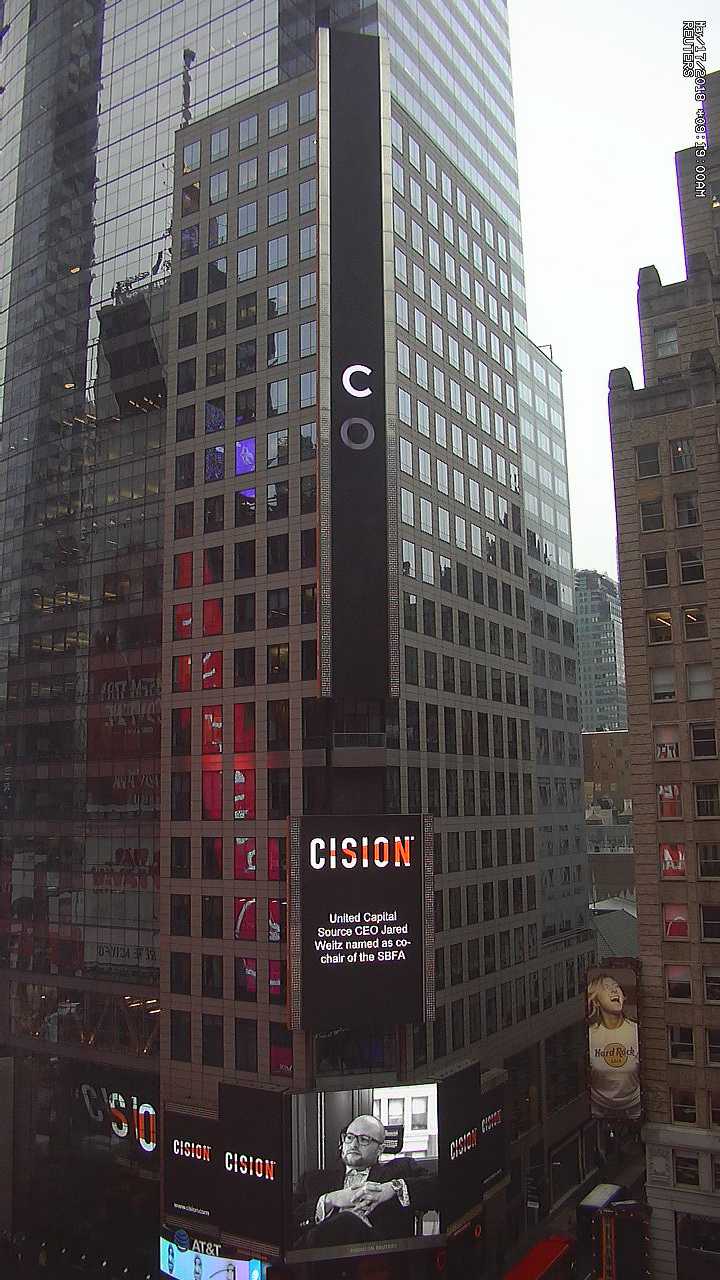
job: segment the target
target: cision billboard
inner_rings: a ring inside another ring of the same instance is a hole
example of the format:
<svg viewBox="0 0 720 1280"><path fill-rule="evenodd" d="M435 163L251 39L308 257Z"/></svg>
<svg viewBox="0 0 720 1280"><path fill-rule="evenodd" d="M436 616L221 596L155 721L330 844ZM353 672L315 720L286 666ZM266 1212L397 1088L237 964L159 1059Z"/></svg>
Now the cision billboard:
<svg viewBox="0 0 720 1280"><path fill-rule="evenodd" d="M590 1101L592 1117L611 1121L638 1121L641 1116L640 1057L638 1016L638 962L631 959L614 959L588 969L586 988L588 1035Z"/></svg>
<svg viewBox="0 0 720 1280"><path fill-rule="evenodd" d="M291 821L289 882L291 1027L317 1031L344 1027L381 1026L423 1021L433 1017L432 932L432 821L419 815L310 817Z"/></svg>
<svg viewBox="0 0 720 1280"><path fill-rule="evenodd" d="M320 1261L330 1257L426 1248L438 1242L438 1238L464 1224L481 1205L486 1188L507 1172L507 1139L502 1088L482 1094L478 1065L440 1082L293 1095L292 1104L293 1186L286 1232L286 1256L293 1261Z"/></svg>
<svg viewBox="0 0 720 1280"><path fill-rule="evenodd" d="M440 1081L293 1094L246 1087L219 1086L218 1119L164 1111L164 1216L194 1237L218 1237L221 1232L246 1242L247 1252L283 1253L289 1261L310 1261L431 1247L447 1234L461 1229L481 1207L486 1190L507 1173L507 1140L503 1088L482 1092L480 1068L476 1065ZM225 1250L218 1244L215 1257Z"/></svg>
<svg viewBox="0 0 720 1280"><path fill-rule="evenodd" d="M198 1231L217 1230L263 1243L278 1250L282 1246L283 1193L286 1179L285 1126L286 1093L255 1088L219 1085L218 1120L166 1110L164 1137L164 1216L195 1221Z"/></svg>

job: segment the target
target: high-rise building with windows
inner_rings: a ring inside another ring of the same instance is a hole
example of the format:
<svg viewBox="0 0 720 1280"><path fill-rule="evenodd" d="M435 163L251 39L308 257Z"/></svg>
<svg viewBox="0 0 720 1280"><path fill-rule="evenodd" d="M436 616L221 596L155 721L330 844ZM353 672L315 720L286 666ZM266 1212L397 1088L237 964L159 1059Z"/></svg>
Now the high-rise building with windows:
<svg viewBox="0 0 720 1280"><path fill-rule="evenodd" d="M661 1280L686 1280L712 1272L720 1245L718 1130L720 1126L720 1029L717 949L720 938L720 790L717 739L717 558L719 362L718 297L720 234L720 72L708 76L703 109L708 151L701 159L694 146L677 154L676 161L687 275L682 281L662 285L654 265L639 272L639 312L645 386L636 389L626 368L610 375L610 409L626 660L640 960L640 1048L654 1275Z"/></svg>
<svg viewBox="0 0 720 1280"><path fill-rule="evenodd" d="M338 6L327 15L336 27L387 34L382 91L368 87L382 142L369 188L348 198L354 156L331 147L353 120L328 93L327 32L317 36L314 6L147 5L33 4L5 7L2 58L9 197L3 213L9 271L2 444L3 737L0 1033L5 1051L4 1098L14 1099L13 1164L0 1198L6 1223L106 1233L133 1212L140 1260L157 1223L159 1083L165 1105L194 1120L217 1114L219 1083L253 1087L261 1096L375 1082L411 1088L475 1060L493 1080L507 1070L510 1166L484 1208L492 1239L522 1235L530 1184L540 1213L567 1194L591 1168L596 1142L585 1111L580 986L593 941L574 903L546 910L540 860L574 873L577 849L560 813L548 848L537 849L534 702L518 394L518 328L523 316L506 19L495 5L458 7L480 50L449 96L447 14L433 5L416 48L403 7ZM287 818L423 812L434 816L434 1020L390 1028L368 1010L366 1024L319 1034L289 1029L286 926ZM371 325L376 356L348 352L354 414L341 441L354 465L343 484L331 426L339 317L353 312L333 294L345 265L346 300L369 281L382 301ZM366 260L331 261L343 199L378 230ZM572 639L549 585L543 611L571 722ZM353 475L375 458L365 504L348 527ZM239 1259L272 1240L224 1229L224 1251ZM564 588L563 494L555 488L559 590ZM384 447L368 413L368 393L382 406ZM99 1168L114 1180L98 1220ZM572 728L562 742L573 786Z"/></svg>
<svg viewBox="0 0 720 1280"><path fill-rule="evenodd" d="M606 575L593 570L578 570L575 575L575 621L577 638L582 728L584 732L613 731L627 728L627 707L625 683L624 649L620 595L617 582Z"/></svg>
<svg viewBox="0 0 720 1280"><path fill-rule="evenodd" d="M542 937L546 943L583 929L587 921L588 886L585 871L584 812L583 803L572 550L561 372L548 353L518 333L517 346L519 409L528 567L530 635L538 797L539 853L543 883Z"/></svg>

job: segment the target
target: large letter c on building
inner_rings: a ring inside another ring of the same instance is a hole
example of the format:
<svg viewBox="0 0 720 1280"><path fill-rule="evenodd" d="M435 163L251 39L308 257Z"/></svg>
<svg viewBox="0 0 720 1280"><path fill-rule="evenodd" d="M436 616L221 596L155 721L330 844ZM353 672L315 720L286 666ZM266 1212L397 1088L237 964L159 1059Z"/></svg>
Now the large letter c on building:
<svg viewBox="0 0 720 1280"><path fill-rule="evenodd" d="M352 378L354 374L361 373L369 377L373 371L370 368L361 364L356 364L347 367L342 374L342 383L345 390L348 394L356 398L365 398L373 394L371 387L361 388L356 388L352 383Z"/></svg>

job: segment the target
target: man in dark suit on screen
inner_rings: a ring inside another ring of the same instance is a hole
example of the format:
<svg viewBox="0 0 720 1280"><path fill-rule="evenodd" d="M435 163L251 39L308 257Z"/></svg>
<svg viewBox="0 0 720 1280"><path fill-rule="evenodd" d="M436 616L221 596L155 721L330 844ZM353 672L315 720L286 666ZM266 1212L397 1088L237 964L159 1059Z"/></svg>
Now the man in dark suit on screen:
<svg viewBox="0 0 720 1280"><path fill-rule="evenodd" d="M319 1170L305 1175L297 1199L298 1238L296 1248L328 1248L340 1245L412 1237L415 1233L415 1215L435 1206L435 1181L419 1163L408 1157L400 1157L381 1163L379 1157L386 1140L385 1126L373 1116L363 1115L355 1118L340 1135L339 1150L344 1169Z"/></svg>

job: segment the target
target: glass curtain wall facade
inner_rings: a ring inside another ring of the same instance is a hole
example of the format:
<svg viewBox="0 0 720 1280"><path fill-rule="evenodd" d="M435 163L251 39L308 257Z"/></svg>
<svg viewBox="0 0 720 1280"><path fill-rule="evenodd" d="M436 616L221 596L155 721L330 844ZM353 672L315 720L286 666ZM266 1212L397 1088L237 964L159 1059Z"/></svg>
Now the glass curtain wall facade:
<svg viewBox="0 0 720 1280"><path fill-rule="evenodd" d="M5 268L0 316L0 700L4 769L0 790L0 1026L18 1058L16 1148L39 1155L62 1130L67 1086L48 1078L46 1058L59 1051L86 1061L145 1067L158 1058L160 745L161 655L163 594L191 586L162 525L166 438L182 442L174 411L190 405L190 384L178 381L196 337L170 289L171 269L193 270L183 257L222 259L223 155L210 151L216 243L193 241L191 205L173 216L175 134L190 134L211 115L311 69L318 5L194 0L111 4L96 0L7 0L0 23L3 94L0 232ZM481 334L510 351L525 316L506 13L502 4L458 4L451 21L443 6L346 2L327 11L331 23L386 35L407 192L395 194L406 218L410 271L423 270L414 242L441 242L446 284L472 357L456 368L456 323L448 316L439 365L446 365L448 396L462 383L481 414ZM531 771L520 722L527 723L522 652L525 621L502 623L487 623L491 658L474 667L503 706L493 723L475 725L475 751L490 731L498 766L476 774L463 760L423 773L416 759L366 772L368 804L431 801L446 813L467 803L467 821L440 826L438 920L450 931L437 950L448 992L433 1036L415 1035L414 1063L458 1053L497 1027L519 1051L534 1016L555 1009L549 1039L573 1022L574 978L534 966L538 889L532 867ZM466 699L468 658L455 649L471 614L496 607L447 587L445 529L472 542L469 441L440 440L437 404L432 450L454 454L453 497L439 497L429 552L437 558L431 588L439 633L426 647L441 665L442 694L408 696L408 721L382 706L339 706L328 725L308 696L288 723L285 697L267 697L263 766L257 796L274 823L269 832L264 897L233 895L231 931L239 954L256 957L254 997L284 1003L278 947L283 929L281 832L291 778L293 806L321 807L326 736L381 734L411 753L437 713L446 756L466 731L447 678ZM292 513L292 579L269 583L261 605L270 634L261 655L266 683L282 685L286 659L292 681L314 679L313 501L312 399L298 401L300 437L261 443L263 507L264 520L286 521L267 533L280 575ZM519 464L511 355L484 372L499 395L493 426L497 473L485 476L484 517L497 524L495 588L517 610L526 571L518 559ZM200 786L208 814L218 812L217 719L212 701L201 721L167 720L165 750L182 762L190 731L212 761ZM308 262L298 273L298 397L312 397L314 299ZM259 1061L278 1078L306 1067L296 1046L294 1065L280 1009L259 1024ZM489 920L515 911L530 918L487 939L488 971L471 941L479 888L451 878L461 865L481 876ZM217 879L217 830L193 852L178 828L170 853L173 875ZM242 1025L228 1048L210 1012L193 1052L257 1073ZM218 572L216 508L203 497L195 585L210 586ZM261 298L263 359L282 365L282 291ZM410 350L418 379L424 359L413 277L405 285L413 338L397 333L399 382ZM218 383L220 334L211 299L201 323L203 380ZM496 841L475 849L473 807L491 805L491 785L504 806ZM203 689L213 689L216 617L196 621ZM409 153L413 126L438 170L448 156L450 201ZM289 736L319 748L299 782L282 757ZM395 1039L354 1047L365 1067L395 1066ZM233 824L251 800L248 762L232 775ZM207 441L193 484L219 480L219 446ZM234 637L232 688L250 684L248 645ZM326 1043L315 1055L330 1073L347 1065L348 1046ZM217 939L215 893L202 892L200 935ZM217 990L219 946L203 949L203 990ZM203 397L201 431L218 430L220 391ZM249 849L233 839L222 855L250 879ZM252 991L252 964L221 979L233 994ZM419 474L405 485L418 521L428 517ZM28 1159L19 1186L29 1216L37 1169ZM507 954L519 968L502 990L489 977ZM250 390L250 352L231 353L242 390ZM473 234L479 245L473 298L464 291ZM244 501L223 517L238 527L250 514L250 480ZM234 719L232 740L249 756L250 726ZM277 635L289 618L303 630L292 650ZM349 758L336 772L339 789L359 783ZM167 932L196 928L181 902ZM281 371L264 406L282 414ZM562 1077L552 1102L575 1098L574 1083ZM252 923L263 935L255 949L240 931ZM233 630L248 630L232 594ZM480 192L477 223L461 211ZM442 229L433 222L428 197L440 202ZM181 821L184 781L171 792ZM494 901L495 866L508 868ZM521 793L524 821L510 821ZM170 984L185 982L180 962ZM178 356L167 380L169 348ZM475 339L465 332L471 306ZM431 297L426 321L432 347Z"/></svg>
<svg viewBox="0 0 720 1280"><path fill-rule="evenodd" d="M542 864L543 898L542 940L545 947L557 945L577 931L587 930L589 890L586 874L577 658L573 596L573 565L561 371L545 351L520 334L517 340L519 410L528 568L530 634L539 820L539 854Z"/></svg>

